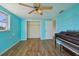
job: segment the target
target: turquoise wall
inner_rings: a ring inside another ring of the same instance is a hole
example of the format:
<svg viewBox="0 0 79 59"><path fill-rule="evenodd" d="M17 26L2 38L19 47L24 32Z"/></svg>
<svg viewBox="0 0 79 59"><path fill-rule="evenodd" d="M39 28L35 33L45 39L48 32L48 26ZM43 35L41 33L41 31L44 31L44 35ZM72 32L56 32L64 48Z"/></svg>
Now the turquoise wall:
<svg viewBox="0 0 79 59"><path fill-rule="evenodd" d="M73 6L66 10L62 13L56 17L56 31L57 33L62 31L73 30L79 31L79 4L77 4L73 5Z"/></svg>
<svg viewBox="0 0 79 59"><path fill-rule="evenodd" d="M41 40L45 40L46 34L46 21L45 20L41 20L41 25L40 23L41 28L40 29L41 31L40 32Z"/></svg>
<svg viewBox="0 0 79 59"><path fill-rule="evenodd" d="M21 40L27 40L27 21L23 19L22 21L21 19Z"/></svg>
<svg viewBox="0 0 79 59"><path fill-rule="evenodd" d="M21 37L21 32L20 34L21 30L21 20L20 22L21 19L7 10L4 8L0 6L0 10L5 11L10 17L10 30L9 31L1 32L0 33L0 54L12 45L18 41L20 41Z"/></svg>

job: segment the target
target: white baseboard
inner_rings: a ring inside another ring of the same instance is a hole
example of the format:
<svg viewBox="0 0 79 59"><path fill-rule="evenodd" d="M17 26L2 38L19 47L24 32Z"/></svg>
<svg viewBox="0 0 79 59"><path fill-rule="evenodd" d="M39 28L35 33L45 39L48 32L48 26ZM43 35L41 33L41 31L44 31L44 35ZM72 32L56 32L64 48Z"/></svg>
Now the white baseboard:
<svg viewBox="0 0 79 59"><path fill-rule="evenodd" d="M1 51L0 56L10 49L15 45L21 41L18 41L16 42L10 46L10 47L6 49L2 52Z"/></svg>
<svg viewBox="0 0 79 59"><path fill-rule="evenodd" d="M28 39L21 39L21 41L26 40Z"/></svg>

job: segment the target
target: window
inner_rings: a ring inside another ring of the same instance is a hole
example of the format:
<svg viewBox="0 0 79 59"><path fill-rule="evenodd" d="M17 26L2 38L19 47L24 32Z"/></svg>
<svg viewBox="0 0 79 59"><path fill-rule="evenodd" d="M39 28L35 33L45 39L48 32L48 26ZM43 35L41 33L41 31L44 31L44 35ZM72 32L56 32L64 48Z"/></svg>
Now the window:
<svg viewBox="0 0 79 59"><path fill-rule="evenodd" d="M10 16L5 13L6 12L0 11L0 31L4 31L8 30L10 26L9 27L10 24L9 17Z"/></svg>

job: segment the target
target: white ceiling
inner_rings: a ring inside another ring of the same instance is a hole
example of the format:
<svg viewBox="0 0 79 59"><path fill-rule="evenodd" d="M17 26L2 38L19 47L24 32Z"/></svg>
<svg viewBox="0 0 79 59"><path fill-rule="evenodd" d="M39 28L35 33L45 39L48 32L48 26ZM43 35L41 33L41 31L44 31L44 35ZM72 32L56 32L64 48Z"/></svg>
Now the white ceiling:
<svg viewBox="0 0 79 59"><path fill-rule="evenodd" d="M27 13L34 9L23 6L17 4L19 3L1 3L0 5L2 6L11 12L22 18L27 19L51 19L57 15L58 15L58 14L61 10L65 10L73 5L72 3L43 3L40 5L47 6L49 5L53 7L53 9L51 10L43 11L43 15L41 15L43 16L39 15L32 13L33 14L29 14ZM26 3L29 5L34 5L30 3L28 3L30 4Z"/></svg>

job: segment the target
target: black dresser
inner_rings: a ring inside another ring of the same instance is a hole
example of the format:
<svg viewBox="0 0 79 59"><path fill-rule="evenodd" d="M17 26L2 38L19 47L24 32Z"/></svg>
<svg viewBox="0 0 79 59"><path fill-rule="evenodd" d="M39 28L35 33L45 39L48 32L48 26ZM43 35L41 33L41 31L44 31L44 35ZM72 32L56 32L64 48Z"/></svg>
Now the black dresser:
<svg viewBox="0 0 79 59"><path fill-rule="evenodd" d="M61 46L62 46L73 53L73 55L79 55L79 32L73 31L66 31L68 32L64 32L56 33L55 36L55 48L57 46L57 42L60 41L59 43L60 45L60 53L61 51Z"/></svg>

